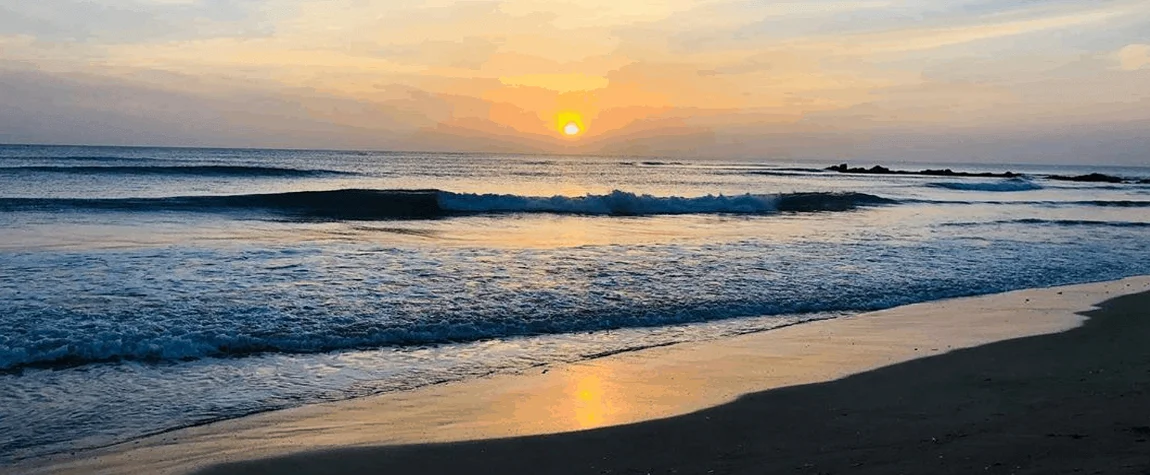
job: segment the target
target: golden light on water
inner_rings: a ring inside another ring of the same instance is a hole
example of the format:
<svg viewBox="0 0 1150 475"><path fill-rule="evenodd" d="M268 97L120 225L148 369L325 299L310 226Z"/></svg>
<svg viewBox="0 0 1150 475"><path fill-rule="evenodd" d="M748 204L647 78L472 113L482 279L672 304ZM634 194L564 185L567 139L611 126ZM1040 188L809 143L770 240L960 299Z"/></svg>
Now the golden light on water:
<svg viewBox="0 0 1150 475"><path fill-rule="evenodd" d="M611 411L606 397L604 385L599 374L590 374L576 379L572 382L570 390L573 397L569 398L570 408L573 412L575 426L578 430L604 426L606 418Z"/></svg>

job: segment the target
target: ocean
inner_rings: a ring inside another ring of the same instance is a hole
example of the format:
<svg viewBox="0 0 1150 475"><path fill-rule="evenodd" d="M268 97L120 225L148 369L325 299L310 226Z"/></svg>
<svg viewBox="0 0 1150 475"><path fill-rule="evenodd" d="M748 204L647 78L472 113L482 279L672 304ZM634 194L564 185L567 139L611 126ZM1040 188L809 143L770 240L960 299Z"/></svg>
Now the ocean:
<svg viewBox="0 0 1150 475"><path fill-rule="evenodd" d="M1045 176L1102 173L1136 179L1150 178L1149 167L940 164L882 164L899 169L951 168L957 171L1014 171L1025 176L1011 179L838 173L823 170L830 162L529 155L37 146L0 146L0 463L97 447L169 430L263 411L414 388L680 342L712 339L916 302L1150 274L1150 184L1053 181Z"/></svg>

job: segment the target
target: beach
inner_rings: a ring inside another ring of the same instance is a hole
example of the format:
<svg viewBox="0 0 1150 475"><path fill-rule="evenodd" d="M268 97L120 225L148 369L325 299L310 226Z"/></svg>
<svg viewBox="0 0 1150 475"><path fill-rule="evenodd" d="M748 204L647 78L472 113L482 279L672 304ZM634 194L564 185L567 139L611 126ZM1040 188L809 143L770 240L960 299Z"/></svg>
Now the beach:
<svg viewBox="0 0 1150 475"><path fill-rule="evenodd" d="M597 359L335 403L313 405L173 431L93 451L38 460L15 467L17 473L453 473L478 470L508 473L1144 473L1150 466L1150 349L1143 340L1150 326L1150 276L925 303L705 342L687 343L606 356Z"/></svg>
<svg viewBox="0 0 1150 475"><path fill-rule="evenodd" d="M61 0L4 2L0 17L0 475L52 474L443 473L575 474L864 473L1150 473L1147 313L1150 282L1150 1L744 1Z"/></svg>

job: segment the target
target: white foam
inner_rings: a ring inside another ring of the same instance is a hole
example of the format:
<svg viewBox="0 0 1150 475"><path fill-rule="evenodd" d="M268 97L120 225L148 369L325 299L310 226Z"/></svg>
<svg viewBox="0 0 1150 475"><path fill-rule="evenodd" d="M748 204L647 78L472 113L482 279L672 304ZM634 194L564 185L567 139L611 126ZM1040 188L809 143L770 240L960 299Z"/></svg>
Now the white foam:
<svg viewBox="0 0 1150 475"><path fill-rule="evenodd" d="M493 194L472 194L441 192L438 197L441 208L448 211L465 212L542 212L605 215L638 215L716 213L763 214L776 211L779 197L775 195L709 195L698 197L658 197L647 194L637 194L617 190L605 195L587 195L579 197L554 196L550 197L539 197Z"/></svg>
<svg viewBox="0 0 1150 475"><path fill-rule="evenodd" d="M929 184L929 186L954 190L967 191L1008 192L1029 191L1043 189L1042 186L1029 180L1021 179L1009 179L996 182L942 182Z"/></svg>

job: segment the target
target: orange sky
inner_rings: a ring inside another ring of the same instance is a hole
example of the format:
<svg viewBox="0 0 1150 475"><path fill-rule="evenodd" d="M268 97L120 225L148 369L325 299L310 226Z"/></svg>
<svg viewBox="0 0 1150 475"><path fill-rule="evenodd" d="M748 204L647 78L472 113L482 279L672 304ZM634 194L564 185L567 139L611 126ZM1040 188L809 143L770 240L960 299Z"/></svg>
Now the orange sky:
<svg viewBox="0 0 1150 475"><path fill-rule="evenodd" d="M1126 130L1144 130L1150 114L1150 2L1124 0L1019 2L999 0L842 1L624 0L545 1L259 0L229 4L200 0L65 0L0 6L0 56L0 105L18 111L0 141L129 143L489 151L747 156L766 154L844 156L871 147L911 142L933 154L948 152L937 138L958 133L980 138L988 155L1016 141L1005 136L1064 137L1072 129L1098 140ZM578 122L578 134L564 134L565 125Z"/></svg>

